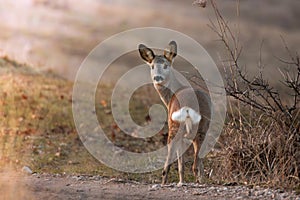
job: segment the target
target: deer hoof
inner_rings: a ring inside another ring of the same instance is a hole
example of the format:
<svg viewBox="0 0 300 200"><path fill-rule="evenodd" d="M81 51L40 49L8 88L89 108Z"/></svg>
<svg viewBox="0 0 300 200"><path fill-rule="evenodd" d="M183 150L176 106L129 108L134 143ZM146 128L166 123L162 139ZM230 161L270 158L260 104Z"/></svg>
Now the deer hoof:
<svg viewBox="0 0 300 200"><path fill-rule="evenodd" d="M186 186L186 184L182 182L178 182L177 187L181 187Z"/></svg>

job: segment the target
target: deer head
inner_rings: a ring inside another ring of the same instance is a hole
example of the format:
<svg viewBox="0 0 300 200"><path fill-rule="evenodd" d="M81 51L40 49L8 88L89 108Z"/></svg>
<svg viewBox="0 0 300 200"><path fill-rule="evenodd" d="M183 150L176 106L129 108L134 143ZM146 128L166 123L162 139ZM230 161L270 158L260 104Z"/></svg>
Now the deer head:
<svg viewBox="0 0 300 200"><path fill-rule="evenodd" d="M151 78L154 84L157 85L167 86L170 81L171 71L172 71L171 67L172 67L173 60L177 54L177 45L175 41L171 41L168 46L164 51L164 55L155 55L153 51L149 48L144 45L145 44L140 44L138 48L139 48L140 55L145 62L150 66L151 70Z"/></svg>

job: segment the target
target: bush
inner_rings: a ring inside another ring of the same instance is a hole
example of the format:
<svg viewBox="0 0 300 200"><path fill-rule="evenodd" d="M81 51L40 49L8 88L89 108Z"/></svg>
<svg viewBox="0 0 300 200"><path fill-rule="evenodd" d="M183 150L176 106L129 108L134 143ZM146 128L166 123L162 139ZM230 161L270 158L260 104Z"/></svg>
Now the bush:
<svg viewBox="0 0 300 200"><path fill-rule="evenodd" d="M230 100L227 123L220 141L222 149L220 153L213 162L215 177L224 181L243 182L250 184L265 184L276 187L289 187L294 188L299 185L300 175L300 136L299 132L300 126L300 110L299 106L300 102L300 60L298 54L291 51L282 37L283 45L289 57L287 60L278 58L281 63L286 66L287 70L285 72L281 71L281 79L277 81L283 84L284 90L290 95L286 95L270 85L263 74L263 68L260 64L258 67L259 71L256 76L250 77L240 65L239 58L242 52L242 47L239 40L239 30L235 33L220 12L214 0L210 0L216 17L215 23L212 21L210 26L224 46L226 51L225 58L226 62L222 63L224 67L226 83L225 89Z"/></svg>

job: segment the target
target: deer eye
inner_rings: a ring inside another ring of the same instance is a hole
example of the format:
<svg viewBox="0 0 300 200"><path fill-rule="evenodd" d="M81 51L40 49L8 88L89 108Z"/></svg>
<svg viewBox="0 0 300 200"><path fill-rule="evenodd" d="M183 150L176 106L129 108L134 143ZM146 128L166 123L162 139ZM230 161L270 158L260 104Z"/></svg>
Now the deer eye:
<svg viewBox="0 0 300 200"><path fill-rule="evenodd" d="M152 71L154 68L153 64L151 67Z"/></svg>

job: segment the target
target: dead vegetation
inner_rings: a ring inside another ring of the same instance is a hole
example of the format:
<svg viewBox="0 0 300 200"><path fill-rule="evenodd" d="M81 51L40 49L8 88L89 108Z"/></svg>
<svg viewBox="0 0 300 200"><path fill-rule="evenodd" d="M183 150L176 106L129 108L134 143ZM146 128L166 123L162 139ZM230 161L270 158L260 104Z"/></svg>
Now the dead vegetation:
<svg viewBox="0 0 300 200"><path fill-rule="evenodd" d="M264 67L262 59L258 58L257 74L253 76L248 74L246 68L239 63L242 52L242 46L239 35L241 30L237 29L238 25L234 26L223 17L214 0L211 0L212 9L214 10L216 19L210 23L210 27L225 48L225 53L222 62L225 73L226 84L225 89L229 97L229 110L228 117L220 143L222 149L220 154L213 164L215 172L215 179L221 178L221 180L254 185L259 184L267 186L297 188L300 183L300 135L299 131L300 125L300 65L298 53L290 50L284 40L282 48L286 50L288 58L274 58L279 60L285 67L285 71L279 70L282 76L278 81L284 89L279 90L271 85L264 75ZM239 8L236 13L239 15Z"/></svg>
<svg viewBox="0 0 300 200"><path fill-rule="evenodd" d="M119 172L109 168L94 158L84 147L75 129L72 112L72 82L66 80L49 72L43 72L25 64L21 64L5 56L0 58L0 119L0 172L7 172L7 170L21 172L23 167L27 166L34 172L40 173L61 174L78 174L99 175L107 177L117 177L125 179L131 179L149 183L160 182L160 170L152 173L144 174L131 174ZM110 97L112 90L111 86L103 85L99 89L95 98L97 114L100 124L109 138L118 146L132 152L143 152L152 151L163 146L164 131L152 138L146 139L133 138L120 130L114 123L111 111ZM147 96L152 95L148 88L153 88L148 86L139 90L134 93L130 102L130 108L132 117L138 124L145 125L149 119L148 113L149 103ZM171 180L176 181L175 169L171 171Z"/></svg>

